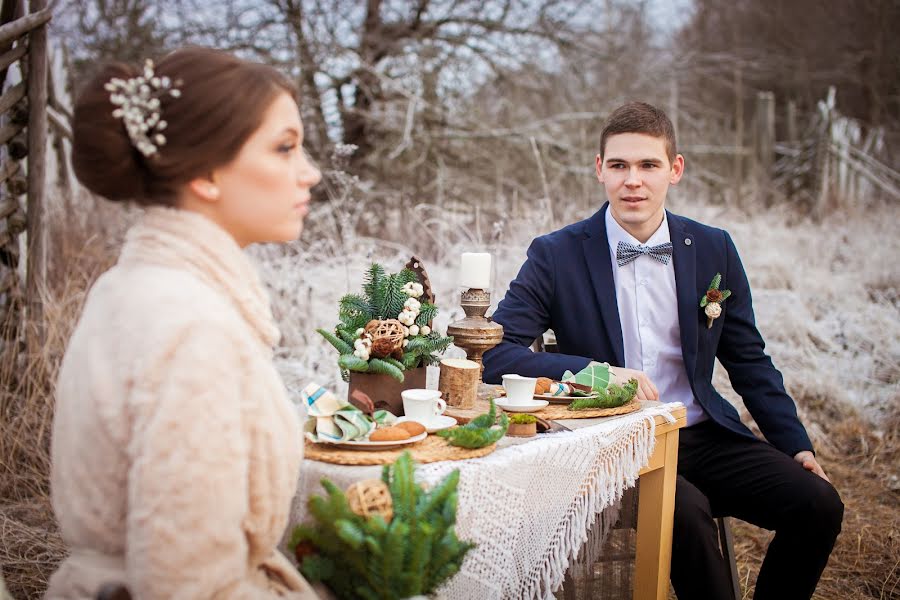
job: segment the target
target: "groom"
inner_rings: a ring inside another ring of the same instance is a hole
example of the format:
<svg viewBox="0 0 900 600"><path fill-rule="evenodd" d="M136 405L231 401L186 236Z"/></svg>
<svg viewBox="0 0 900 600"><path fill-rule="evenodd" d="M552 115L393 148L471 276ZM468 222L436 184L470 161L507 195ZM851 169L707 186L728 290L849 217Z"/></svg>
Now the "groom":
<svg viewBox="0 0 900 600"><path fill-rule="evenodd" d="M682 179L685 159L676 152L673 126L663 111L644 103L629 103L613 111L603 131L596 163L597 176L609 202L590 218L534 240L527 253L527 259L492 318L505 327L502 343L484 355L484 381L497 382L505 372L559 379L566 369L576 373L593 361L609 362L612 382L639 381L638 398L683 403L687 408L687 426L680 432L671 577L678 599L733 600L725 564L719 552L715 516L733 516L776 532L758 576L755 598L811 598L841 528L843 504L812 452L812 445L755 324L749 282L729 233L665 211L667 188ZM717 357L767 440L758 440L741 422L736 409L713 388L711 381ZM559 353L532 353L528 347L549 328L555 332ZM722 275L718 293L706 295L716 274Z"/></svg>

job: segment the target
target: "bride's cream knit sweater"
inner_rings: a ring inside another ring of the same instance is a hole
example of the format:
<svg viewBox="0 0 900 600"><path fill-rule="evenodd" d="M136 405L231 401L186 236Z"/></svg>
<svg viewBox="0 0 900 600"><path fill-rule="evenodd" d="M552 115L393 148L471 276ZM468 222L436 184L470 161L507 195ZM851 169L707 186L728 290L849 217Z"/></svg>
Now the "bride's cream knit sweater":
<svg viewBox="0 0 900 600"><path fill-rule="evenodd" d="M102 583L123 582L136 600L314 598L309 586L276 548L287 524L290 501L295 490L302 451L298 419L272 363L272 348L279 338L266 295L249 260L226 232L200 215L174 209L154 208L129 232L118 263L94 284L65 355L58 382L52 444L52 501L70 555L51 579L47 598L93 598Z"/></svg>

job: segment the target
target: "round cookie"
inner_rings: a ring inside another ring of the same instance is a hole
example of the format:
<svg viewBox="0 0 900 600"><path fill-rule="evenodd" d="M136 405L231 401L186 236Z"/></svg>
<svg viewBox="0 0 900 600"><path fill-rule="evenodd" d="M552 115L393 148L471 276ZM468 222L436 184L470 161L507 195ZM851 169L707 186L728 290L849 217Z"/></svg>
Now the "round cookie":
<svg viewBox="0 0 900 600"><path fill-rule="evenodd" d="M392 426L390 427L376 429L369 437L369 441L375 442L378 441L401 441L412 437L409 432L404 429L397 426Z"/></svg>
<svg viewBox="0 0 900 600"><path fill-rule="evenodd" d="M401 428L405 430L409 433L412 438L426 431L426 427L420 423L415 421L405 421L394 426Z"/></svg>

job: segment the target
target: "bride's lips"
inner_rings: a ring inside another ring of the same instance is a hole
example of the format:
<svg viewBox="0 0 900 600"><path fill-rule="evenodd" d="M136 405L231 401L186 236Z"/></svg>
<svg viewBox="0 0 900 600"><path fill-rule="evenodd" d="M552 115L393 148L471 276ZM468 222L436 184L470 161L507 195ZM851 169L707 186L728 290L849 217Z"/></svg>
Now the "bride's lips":
<svg viewBox="0 0 900 600"><path fill-rule="evenodd" d="M310 201L308 198L299 202L294 205L294 209L299 212L302 212L305 216L309 211Z"/></svg>

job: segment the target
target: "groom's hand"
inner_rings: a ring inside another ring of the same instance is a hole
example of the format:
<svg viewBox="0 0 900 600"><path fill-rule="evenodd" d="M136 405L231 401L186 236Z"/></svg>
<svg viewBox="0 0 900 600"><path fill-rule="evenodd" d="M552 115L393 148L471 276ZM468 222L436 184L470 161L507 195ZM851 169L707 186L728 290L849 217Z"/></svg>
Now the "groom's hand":
<svg viewBox="0 0 900 600"><path fill-rule="evenodd" d="M619 385L624 385L632 378L638 380L637 398L640 400L659 401L659 394L657 388L650 379L644 372L620 367L610 367L609 370L611 378L611 383Z"/></svg>
<svg viewBox="0 0 900 600"><path fill-rule="evenodd" d="M819 476L826 481L830 483L830 480L824 472L811 451L800 451L793 458L802 465L805 469L810 471Z"/></svg>

